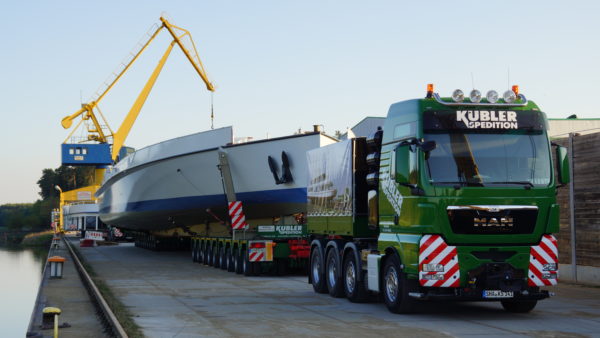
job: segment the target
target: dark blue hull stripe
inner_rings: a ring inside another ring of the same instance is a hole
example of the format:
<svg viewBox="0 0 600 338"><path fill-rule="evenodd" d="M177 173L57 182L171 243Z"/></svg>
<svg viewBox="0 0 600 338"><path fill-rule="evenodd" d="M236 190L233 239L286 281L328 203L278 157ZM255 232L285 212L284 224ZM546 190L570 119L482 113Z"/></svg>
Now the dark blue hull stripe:
<svg viewBox="0 0 600 338"><path fill-rule="evenodd" d="M197 209L203 210L207 208L218 206L225 206L227 202L224 194L216 195L195 196L152 200L126 203L125 212L167 211ZM253 192L240 193L236 193L237 199L243 202L244 205L259 204L299 203L306 203L307 199L307 192L306 188L296 188L292 189L283 189ZM115 211L110 205L100 209L100 214L109 214Z"/></svg>

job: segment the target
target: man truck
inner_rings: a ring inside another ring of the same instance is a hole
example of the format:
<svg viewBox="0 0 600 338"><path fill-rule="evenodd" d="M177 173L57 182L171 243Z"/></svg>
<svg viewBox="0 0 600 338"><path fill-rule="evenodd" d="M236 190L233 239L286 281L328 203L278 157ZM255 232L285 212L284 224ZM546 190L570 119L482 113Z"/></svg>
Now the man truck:
<svg viewBox="0 0 600 338"><path fill-rule="evenodd" d="M559 231L559 206L556 202L556 187L569 181L569 169L565 148L552 144L548 137L546 116L535 103L526 99L515 85L500 98L495 91L488 92L485 98L475 89L467 99L461 90L456 90L450 98L441 98L429 84L426 97L392 104L382 127L366 138L355 138L309 151L307 155L309 173L307 222L310 241L309 282L317 293L328 293L334 297L346 297L353 302L362 302L377 293L392 313L412 312L419 300L437 300L500 301L505 310L512 312L530 312L539 300L549 297L551 292L539 288L556 284L558 277L557 243L553 234ZM557 157L557 169L553 164L551 152L554 146Z"/></svg>

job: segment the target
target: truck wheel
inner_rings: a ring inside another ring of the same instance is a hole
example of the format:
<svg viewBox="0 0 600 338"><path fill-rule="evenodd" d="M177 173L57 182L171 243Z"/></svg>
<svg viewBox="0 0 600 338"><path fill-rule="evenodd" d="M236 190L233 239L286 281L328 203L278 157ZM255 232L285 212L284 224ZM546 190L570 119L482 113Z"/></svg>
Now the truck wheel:
<svg viewBox="0 0 600 338"><path fill-rule="evenodd" d="M242 271L243 264L242 259L243 261L243 257L239 248L238 247L235 251L233 259L234 259L234 270L236 274L242 274L243 270Z"/></svg>
<svg viewBox="0 0 600 338"><path fill-rule="evenodd" d="M344 290L345 294L349 301L357 303L367 302L368 298L368 292L365 281L364 277L359 282L358 277L360 272L364 274L364 272L358 270L358 265L356 261L352 250L345 257L344 261L343 278Z"/></svg>
<svg viewBox="0 0 600 338"><path fill-rule="evenodd" d="M214 266L215 261L214 260L214 252L216 249L213 244L209 244L210 246L209 245L208 256L209 254L208 259L209 263L207 264L210 266Z"/></svg>
<svg viewBox="0 0 600 338"><path fill-rule="evenodd" d="M339 262L339 257L335 249L332 248L328 251L327 256L325 272L325 278L328 292L332 297L339 298L344 296L344 290L342 285L341 274L341 268Z"/></svg>
<svg viewBox="0 0 600 338"><path fill-rule="evenodd" d="M318 247L314 247L312 250L310 264L310 269L309 273L311 274L312 284L314 291L318 293L327 293L328 291L325 281L323 270L323 260L321 252Z"/></svg>
<svg viewBox="0 0 600 338"><path fill-rule="evenodd" d="M226 251L226 253L227 269L225 269L229 272L234 272L235 270L235 262L234 256L233 256L231 247L228 247Z"/></svg>
<svg viewBox="0 0 600 338"><path fill-rule="evenodd" d="M529 312L534 309L538 301L534 300L520 300L516 301L504 300L501 303L504 309L509 312L518 313L525 313Z"/></svg>
<svg viewBox="0 0 600 338"><path fill-rule="evenodd" d="M394 255L393 255L387 259L384 265L383 284L383 295L384 301L389 311L395 313L409 313L414 311L415 300L410 298L408 294L408 285L405 274L401 272L398 258Z"/></svg>

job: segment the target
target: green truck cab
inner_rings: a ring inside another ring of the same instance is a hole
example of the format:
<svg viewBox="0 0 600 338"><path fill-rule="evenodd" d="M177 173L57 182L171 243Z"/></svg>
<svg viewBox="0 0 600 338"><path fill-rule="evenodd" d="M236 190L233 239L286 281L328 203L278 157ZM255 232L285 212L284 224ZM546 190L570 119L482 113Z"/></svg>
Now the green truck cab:
<svg viewBox="0 0 600 338"><path fill-rule="evenodd" d="M309 280L315 291L348 298L356 302L365 301L372 293L379 293L391 312L411 312L418 300L437 299L500 301L507 311L528 313L538 301L550 295L539 287L555 285L558 278L557 244L553 234L559 230L559 207L555 199L557 185L567 182L569 176L565 148L556 147L558 170L554 168L551 153L553 146L548 138L546 117L536 104L526 99L515 86L500 99L493 91L482 100L478 91L473 91L467 100L459 89L449 98L442 98L431 89L425 98L399 102L391 106L383 126L367 138L355 138L309 152L308 226L311 242Z"/></svg>

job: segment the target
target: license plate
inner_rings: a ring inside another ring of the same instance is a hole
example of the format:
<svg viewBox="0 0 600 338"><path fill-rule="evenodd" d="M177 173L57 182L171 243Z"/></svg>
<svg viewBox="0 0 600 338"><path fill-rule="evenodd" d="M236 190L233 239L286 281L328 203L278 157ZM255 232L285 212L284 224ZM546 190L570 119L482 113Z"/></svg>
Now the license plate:
<svg viewBox="0 0 600 338"><path fill-rule="evenodd" d="M490 290L484 290L483 293L483 298L512 298L515 296L514 295L513 291Z"/></svg>

